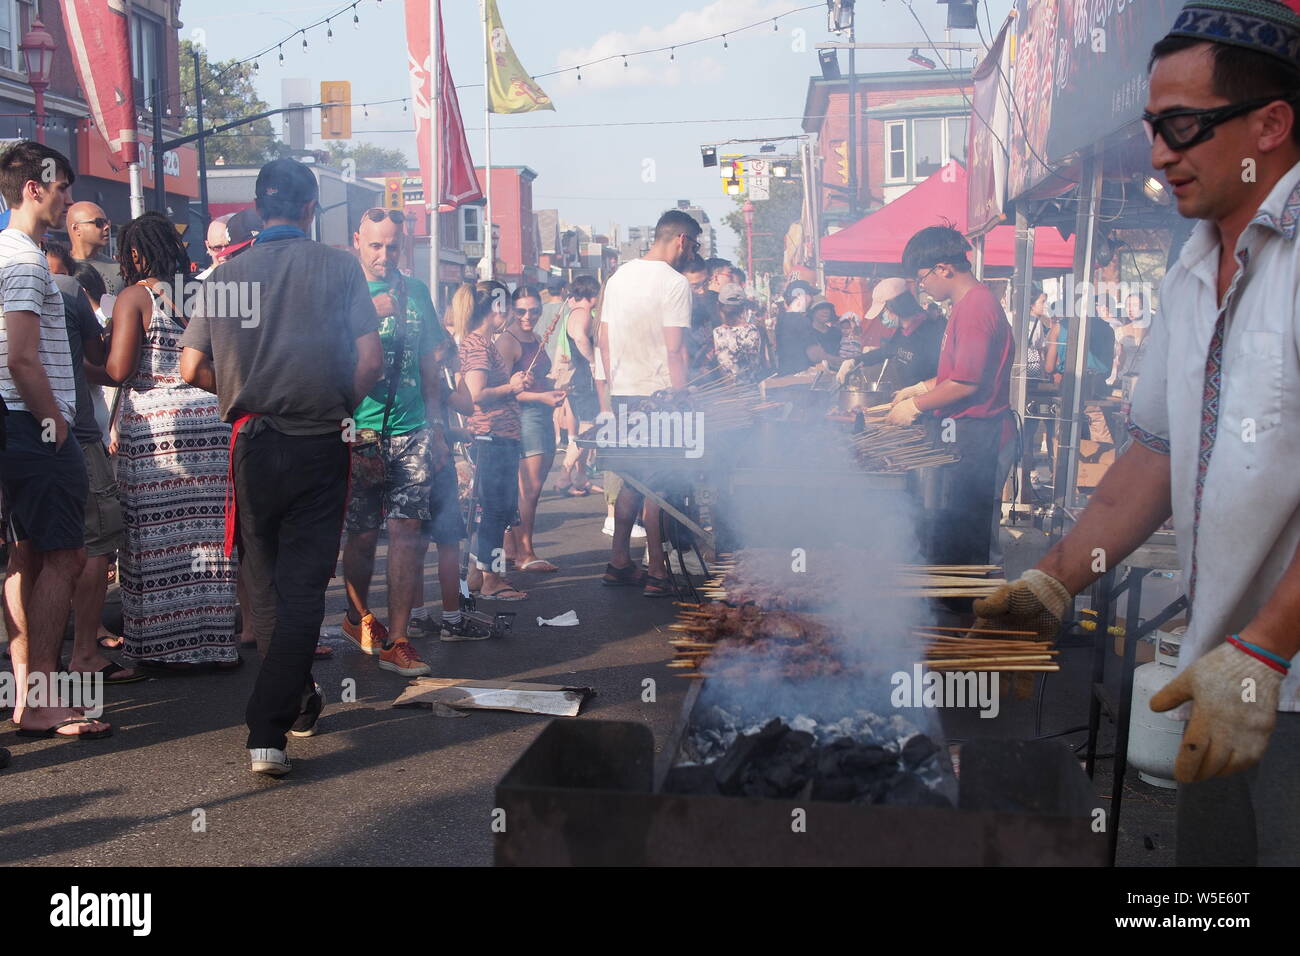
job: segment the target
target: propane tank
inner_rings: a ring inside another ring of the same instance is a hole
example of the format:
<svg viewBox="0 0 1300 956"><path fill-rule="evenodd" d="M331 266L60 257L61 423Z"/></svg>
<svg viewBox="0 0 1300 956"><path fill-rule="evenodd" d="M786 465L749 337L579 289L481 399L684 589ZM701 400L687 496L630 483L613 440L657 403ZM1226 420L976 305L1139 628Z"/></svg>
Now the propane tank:
<svg viewBox="0 0 1300 956"><path fill-rule="evenodd" d="M1174 721L1164 714L1152 712L1149 706L1150 699L1175 677L1181 641L1187 627L1181 626L1171 632L1157 631L1156 659L1134 670L1128 745L1128 763L1138 770L1140 779L1151 785L1175 790L1174 768L1186 721Z"/></svg>

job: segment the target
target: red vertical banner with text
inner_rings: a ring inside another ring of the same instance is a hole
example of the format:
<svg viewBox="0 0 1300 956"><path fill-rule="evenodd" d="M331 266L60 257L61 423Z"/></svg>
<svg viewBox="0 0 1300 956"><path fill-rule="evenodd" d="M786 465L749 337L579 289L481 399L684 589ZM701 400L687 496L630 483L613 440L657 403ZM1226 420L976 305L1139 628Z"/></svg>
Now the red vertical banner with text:
<svg viewBox="0 0 1300 956"><path fill-rule="evenodd" d="M454 206L482 199L482 193L478 185L446 53L445 38L440 53L436 80L439 84L440 98L437 137L432 132L432 56L430 48L430 16L438 16L439 35L443 37L440 6L437 0L407 0L405 9L408 50L408 64L411 80L418 154L427 208ZM436 155L432 146L437 141Z"/></svg>
<svg viewBox="0 0 1300 956"><path fill-rule="evenodd" d="M83 90L97 130L107 144L114 165L137 162L138 157L133 80L125 0L61 0L60 7L78 81Z"/></svg>

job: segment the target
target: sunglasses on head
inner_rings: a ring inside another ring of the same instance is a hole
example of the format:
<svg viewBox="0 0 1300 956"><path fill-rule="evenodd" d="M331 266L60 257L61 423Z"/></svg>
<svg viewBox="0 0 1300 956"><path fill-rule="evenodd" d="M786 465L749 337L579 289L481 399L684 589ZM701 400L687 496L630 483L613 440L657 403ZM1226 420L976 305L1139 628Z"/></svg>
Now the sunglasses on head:
<svg viewBox="0 0 1300 956"><path fill-rule="evenodd" d="M389 210L378 207L369 209L363 214L364 218L376 223L383 222L386 218L398 225L403 225L406 221L405 214L399 210Z"/></svg>
<svg viewBox="0 0 1300 956"><path fill-rule="evenodd" d="M1142 118L1149 142L1153 144L1157 135L1174 151L1183 151L1211 139L1215 128L1224 123L1278 101L1293 103L1300 97L1300 93L1289 93L1258 98L1226 106L1207 109L1179 108L1156 114L1144 111Z"/></svg>

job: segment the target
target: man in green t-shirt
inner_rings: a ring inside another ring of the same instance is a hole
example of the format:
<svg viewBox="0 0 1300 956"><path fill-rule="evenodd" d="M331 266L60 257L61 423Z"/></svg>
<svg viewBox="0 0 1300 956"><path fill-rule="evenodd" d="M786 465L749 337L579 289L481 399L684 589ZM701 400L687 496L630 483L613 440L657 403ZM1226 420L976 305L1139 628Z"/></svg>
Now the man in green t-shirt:
<svg viewBox="0 0 1300 956"><path fill-rule="evenodd" d="M402 213L375 208L364 213L353 241L380 320L379 334L385 357L385 376L361 401L355 412L350 498L347 511L343 567L349 605L342 632L365 653L379 656L379 667L407 676L425 675L430 671L407 639L408 620L420 594L428 539L421 526L435 517L430 504L438 504L436 490L446 486L436 476L453 468L445 439L439 388L442 362L449 353L450 341L438 318L426 285L398 271L404 237ZM367 606L379 529L386 518L388 535L387 583L389 628L379 621Z"/></svg>

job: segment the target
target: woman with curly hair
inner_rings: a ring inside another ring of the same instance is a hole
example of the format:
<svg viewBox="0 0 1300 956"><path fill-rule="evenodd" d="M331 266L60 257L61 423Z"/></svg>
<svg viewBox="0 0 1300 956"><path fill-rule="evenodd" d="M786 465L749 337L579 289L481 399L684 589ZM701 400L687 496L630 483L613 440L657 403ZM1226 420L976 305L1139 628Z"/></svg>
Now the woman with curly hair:
<svg viewBox="0 0 1300 956"><path fill-rule="evenodd" d="M122 386L117 425L117 473L127 537L120 570L126 657L141 663L175 670L232 669L239 666L235 629L235 563L224 554L224 514L228 483L230 426L220 419L216 396L185 383L180 374L180 338L187 322L182 303L173 301L190 276L190 259L172 222L152 211L130 222L121 233L119 260L125 288L114 304L112 341L105 371Z"/></svg>

